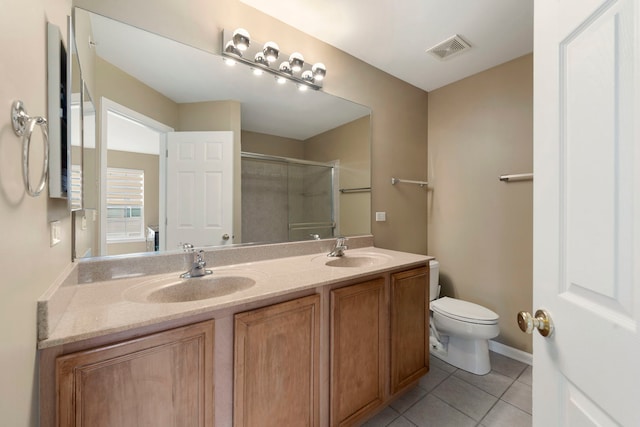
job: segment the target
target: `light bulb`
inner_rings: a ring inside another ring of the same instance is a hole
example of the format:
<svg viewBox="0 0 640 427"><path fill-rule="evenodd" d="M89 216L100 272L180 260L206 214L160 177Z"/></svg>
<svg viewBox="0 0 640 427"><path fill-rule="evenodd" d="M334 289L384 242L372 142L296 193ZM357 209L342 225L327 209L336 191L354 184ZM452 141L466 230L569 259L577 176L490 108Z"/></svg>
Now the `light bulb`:
<svg viewBox="0 0 640 427"><path fill-rule="evenodd" d="M233 42L234 41L229 41L225 46L224 52L228 54L231 54L237 56L242 57L242 55L241 51L237 48Z"/></svg>
<svg viewBox="0 0 640 427"><path fill-rule="evenodd" d="M312 70L315 82L316 81L322 81L326 75L326 68L324 64L322 63L317 63L313 65Z"/></svg>
<svg viewBox="0 0 640 427"><path fill-rule="evenodd" d="M307 70L303 72L301 76L302 80L312 83L314 82L314 78L313 74L311 70Z"/></svg>
<svg viewBox="0 0 640 427"><path fill-rule="evenodd" d="M254 58L254 62L259 65L261 66L268 67L269 65L269 63L265 57L265 56L263 52L257 52Z"/></svg>
<svg viewBox="0 0 640 427"><path fill-rule="evenodd" d="M294 53L290 55L289 61L292 71L297 73L301 71L304 64L304 59L303 55L297 52Z"/></svg>
<svg viewBox="0 0 640 427"><path fill-rule="evenodd" d="M279 55L279 46L274 42L266 42L263 48L263 52L265 57L268 62L272 62L276 61Z"/></svg>
<svg viewBox="0 0 640 427"><path fill-rule="evenodd" d="M290 75L292 73L292 69L288 61L284 61L280 64L279 69L279 71Z"/></svg>
<svg viewBox="0 0 640 427"><path fill-rule="evenodd" d="M250 44L250 36L247 30L239 28L234 31L232 38L234 44L238 50L243 51L247 50Z"/></svg>

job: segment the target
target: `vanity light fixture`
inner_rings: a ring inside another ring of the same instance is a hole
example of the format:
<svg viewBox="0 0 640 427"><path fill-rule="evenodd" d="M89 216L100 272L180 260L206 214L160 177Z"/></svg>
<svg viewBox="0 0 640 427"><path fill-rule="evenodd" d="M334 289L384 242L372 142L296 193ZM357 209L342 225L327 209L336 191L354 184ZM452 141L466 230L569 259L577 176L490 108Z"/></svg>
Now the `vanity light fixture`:
<svg viewBox="0 0 640 427"><path fill-rule="evenodd" d="M326 68L324 64L320 63L313 64L305 62L304 56L299 51L287 56L281 52L277 43L270 41L262 45L251 39L248 30L240 28L232 32L223 29L222 40L222 55L226 63L241 62L251 67L255 75L260 75L267 72L275 76L277 81L282 84L290 80L297 84L298 88L302 91L309 87L317 91L322 88L322 82L326 75ZM275 62L281 56L288 59L279 63Z"/></svg>

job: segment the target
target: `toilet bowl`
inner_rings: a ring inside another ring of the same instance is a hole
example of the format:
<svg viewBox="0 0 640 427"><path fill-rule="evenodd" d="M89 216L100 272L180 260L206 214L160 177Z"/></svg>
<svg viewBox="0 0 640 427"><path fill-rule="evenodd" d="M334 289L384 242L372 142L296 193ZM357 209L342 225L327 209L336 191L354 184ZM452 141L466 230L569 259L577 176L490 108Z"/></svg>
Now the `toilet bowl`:
<svg viewBox="0 0 640 427"><path fill-rule="evenodd" d="M431 260L430 265L430 308L431 312L430 337L430 350L431 354L448 363L459 368L477 375L487 374L491 369L489 356L488 341L499 334L498 319L498 314L478 304L448 297L438 298L440 290L439 281L439 261Z"/></svg>

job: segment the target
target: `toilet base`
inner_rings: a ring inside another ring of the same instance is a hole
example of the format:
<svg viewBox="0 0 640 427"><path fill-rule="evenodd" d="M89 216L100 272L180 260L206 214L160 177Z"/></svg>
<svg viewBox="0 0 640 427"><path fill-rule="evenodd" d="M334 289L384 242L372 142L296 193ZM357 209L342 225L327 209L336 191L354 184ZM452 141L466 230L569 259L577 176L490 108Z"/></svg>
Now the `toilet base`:
<svg viewBox="0 0 640 427"><path fill-rule="evenodd" d="M460 338L453 336L441 336L441 342L431 336L430 353L443 361L452 365L458 368L477 375L484 375L490 372L491 368L489 354L488 343L488 339L476 339Z"/></svg>

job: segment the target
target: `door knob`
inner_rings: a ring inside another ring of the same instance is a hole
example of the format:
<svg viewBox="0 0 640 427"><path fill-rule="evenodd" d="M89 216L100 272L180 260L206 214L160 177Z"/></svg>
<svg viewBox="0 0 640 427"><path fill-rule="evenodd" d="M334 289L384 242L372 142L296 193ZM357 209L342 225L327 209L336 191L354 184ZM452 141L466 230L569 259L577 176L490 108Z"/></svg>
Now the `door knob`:
<svg viewBox="0 0 640 427"><path fill-rule="evenodd" d="M229 240L230 236L229 235L225 233L224 235L223 233L222 239L226 241Z"/></svg>
<svg viewBox="0 0 640 427"><path fill-rule="evenodd" d="M544 338L550 336L553 332L554 327L548 312L544 310L537 310L534 317L528 312L522 311L518 313L517 318L518 324L521 330L526 333L531 334L535 328Z"/></svg>

